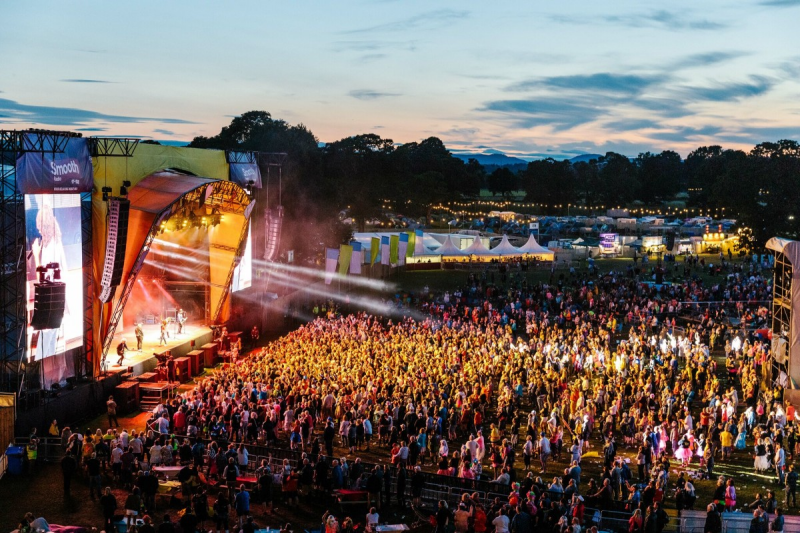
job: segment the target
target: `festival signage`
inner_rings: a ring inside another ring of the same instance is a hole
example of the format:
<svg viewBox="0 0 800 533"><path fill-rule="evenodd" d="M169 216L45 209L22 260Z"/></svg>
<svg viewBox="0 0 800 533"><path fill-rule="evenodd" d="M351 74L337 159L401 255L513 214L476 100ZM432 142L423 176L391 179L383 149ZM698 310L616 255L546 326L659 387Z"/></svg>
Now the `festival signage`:
<svg viewBox="0 0 800 533"><path fill-rule="evenodd" d="M53 146L48 147L53 151L47 152L47 145L44 152L25 152L18 157L16 167L16 177L17 191L21 194L71 194L91 192L93 184L93 171L92 162L86 139L75 137L67 139L63 151L56 151ZM37 145L39 141L36 133L26 133L26 145ZM46 138L41 141L46 145L54 141Z"/></svg>
<svg viewBox="0 0 800 533"><path fill-rule="evenodd" d="M248 187L248 182L252 181L253 183L252 187L257 188L261 188L262 186L260 171L258 164L242 163L229 164L230 172L230 180L243 187Z"/></svg>

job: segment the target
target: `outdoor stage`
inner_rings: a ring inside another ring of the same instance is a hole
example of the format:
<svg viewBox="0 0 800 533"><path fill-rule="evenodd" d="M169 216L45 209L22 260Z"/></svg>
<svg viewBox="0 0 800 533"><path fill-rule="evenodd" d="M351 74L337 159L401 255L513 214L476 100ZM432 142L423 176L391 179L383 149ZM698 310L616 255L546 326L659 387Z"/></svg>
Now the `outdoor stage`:
<svg viewBox="0 0 800 533"><path fill-rule="evenodd" d="M169 350L173 357L181 357L193 350L193 345L199 347L212 341L212 330L199 320L187 322L184 327L184 332L179 335L175 334L177 329L173 323L168 326L169 335L166 345L159 345L160 333L160 324L143 324L144 339L141 352L136 351L137 345L134 332L135 324L127 325L121 333L117 330L106 360L107 368L103 368L104 371L113 371L133 367L133 374L137 376L155 369L158 363L155 353L161 353ZM125 355L122 365L117 365L118 357L116 351L116 345L125 337L129 350Z"/></svg>

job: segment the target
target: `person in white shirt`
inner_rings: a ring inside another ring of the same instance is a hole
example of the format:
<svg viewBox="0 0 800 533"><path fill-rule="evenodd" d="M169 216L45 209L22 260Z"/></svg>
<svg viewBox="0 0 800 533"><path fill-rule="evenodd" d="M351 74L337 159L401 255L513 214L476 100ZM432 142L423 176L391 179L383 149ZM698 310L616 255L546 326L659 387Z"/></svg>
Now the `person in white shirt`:
<svg viewBox="0 0 800 533"><path fill-rule="evenodd" d="M164 416L162 416L162 417L158 419L158 423L159 433L163 434L164 435L169 434L169 428L170 424L169 419Z"/></svg>
<svg viewBox="0 0 800 533"><path fill-rule="evenodd" d="M539 441L539 451L541 466L542 467L541 472L542 473L546 472L546 467L547 461L551 453L551 449L550 442L546 435L543 433L541 438Z"/></svg>
<svg viewBox="0 0 800 533"><path fill-rule="evenodd" d="M371 507L369 512L366 516L366 530L370 532L374 532L379 523L379 515L375 507Z"/></svg>
<svg viewBox="0 0 800 533"><path fill-rule="evenodd" d="M495 533L509 533L509 519L507 515L507 511L503 508L500 513L492 522L495 528Z"/></svg>

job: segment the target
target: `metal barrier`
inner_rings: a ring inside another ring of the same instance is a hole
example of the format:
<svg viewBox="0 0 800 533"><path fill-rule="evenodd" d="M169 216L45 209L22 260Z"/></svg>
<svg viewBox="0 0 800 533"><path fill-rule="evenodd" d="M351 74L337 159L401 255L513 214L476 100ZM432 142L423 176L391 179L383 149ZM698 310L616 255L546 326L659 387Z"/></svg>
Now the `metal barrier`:
<svg viewBox="0 0 800 533"><path fill-rule="evenodd" d="M5 453L3 452L0 456L0 478L1 480L7 471L8 467L8 459Z"/></svg>
<svg viewBox="0 0 800 533"><path fill-rule="evenodd" d="M64 455L64 450L62 446L62 439L59 437L44 437L39 439L37 460L48 462L56 462L61 460ZM30 437L17 437L14 444L27 448L30 441Z"/></svg>

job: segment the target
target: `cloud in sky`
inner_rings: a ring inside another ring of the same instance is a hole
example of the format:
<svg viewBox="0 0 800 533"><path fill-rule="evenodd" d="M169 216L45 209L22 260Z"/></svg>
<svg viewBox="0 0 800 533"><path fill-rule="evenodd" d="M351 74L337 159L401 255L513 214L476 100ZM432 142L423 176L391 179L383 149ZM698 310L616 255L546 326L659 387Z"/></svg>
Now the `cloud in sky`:
<svg viewBox="0 0 800 533"><path fill-rule="evenodd" d="M527 91L538 88L553 89L558 90L563 89L585 91L597 91L607 93L625 94L629 95L638 94L654 84L662 83L667 79L667 75L638 75L624 74L599 73L595 74L582 74L544 78L523 81L510 85L506 90L515 91Z"/></svg>
<svg viewBox="0 0 800 533"><path fill-rule="evenodd" d="M464 10L444 9L439 10L429 11L391 22L367 26L342 32L346 34L380 33L438 29L469 17L469 12Z"/></svg>
<svg viewBox="0 0 800 533"><path fill-rule="evenodd" d="M775 80L759 76L752 76L750 82L738 83L718 84L708 87L692 87L686 89L687 94L690 98L698 100L708 100L720 102L728 102L761 95L769 91L775 84Z"/></svg>
<svg viewBox="0 0 800 533"><path fill-rule="evenodd" d="M352 97L361 100L375 100L383 98L393 97L400 96L400 93L385 92L363 89L358 90L351 90L348 94Z"/></svg>
<svg viewBox="0 0 800 533"><path fill-rule="evenodd" d="M69 83L73 83L100 84L115 83L110 81L105 80L91 79L63 79L59 81Z"/></svg>
<svg viewBox="0 0 800 533"><path fill-rule="evenodd" d="M108 134L154 138L190 139L197 135L214 135L236 115L256 108L270 111L276 119L305 124L320 140L329 141L373 130L380 123L382 135L404 144L436 134L449 146L467 151L479 146L520 154L570 154L572 150L593 152L674 149L685 155L700 142L728 141L738 147L794 131L790 126L800 123L800 56L788 43L795 42L798 0L758 0L725 4L678 0L667 3L595 2L493 4L471 0L441 7L424 0L396 2L318 3L311 19L305 4L235 4L224 10L208 2L192 4L192 20L185 19L186 2L164 2L158 21L141 11L123 12L116 4L104 10L61 11L58 28L40 24L44 7L25 2L9 7L16 23L0 35L6 70L0 102L0 124L16 127L98 128ZM242 20L281 20L259 35L241 31ZM177 43L193 42L192 55L162 44L164 34ZM63 48L72 33L83 35L80 43ZM209 28L206 40L195 39L199 25ZM138 42L130 55L129 42Z"/></svg>
<svg viewBox="0 0 800 533"><path fill-rule="evenodd" d="M550 19L556 22L569 25L576 24L597 24L599 20L609 24L620 25L636 29L644 27L651 27L672 31L698 31L721 30L726 28L730 25L719 20L712 20L695 16L688 9L680 12L664 10L653 11L638 13L608 14L601 14L597 16L586 15L560 14L551 15Z"/></svg>
<svg viewBox="0 0 800 533"><path fill-rule="evenodd" d="M49 106L39 106L22 104L12 100L0 98L0 113L3 117L2 122L11 123L24 123L43 124L59 126L75 126L97 121L120 123L158 122L168 124L190 124L194 122L173 118L152 118L106 114L78 108Z"/></svg>
<svg viewBox="0 0 800 533"><path fill-rule="evenodd" d="M800 0L764 0L758 3L761 5L768 7L777 7L781 8L788 7L795 7L800 6Z"/></svg>

